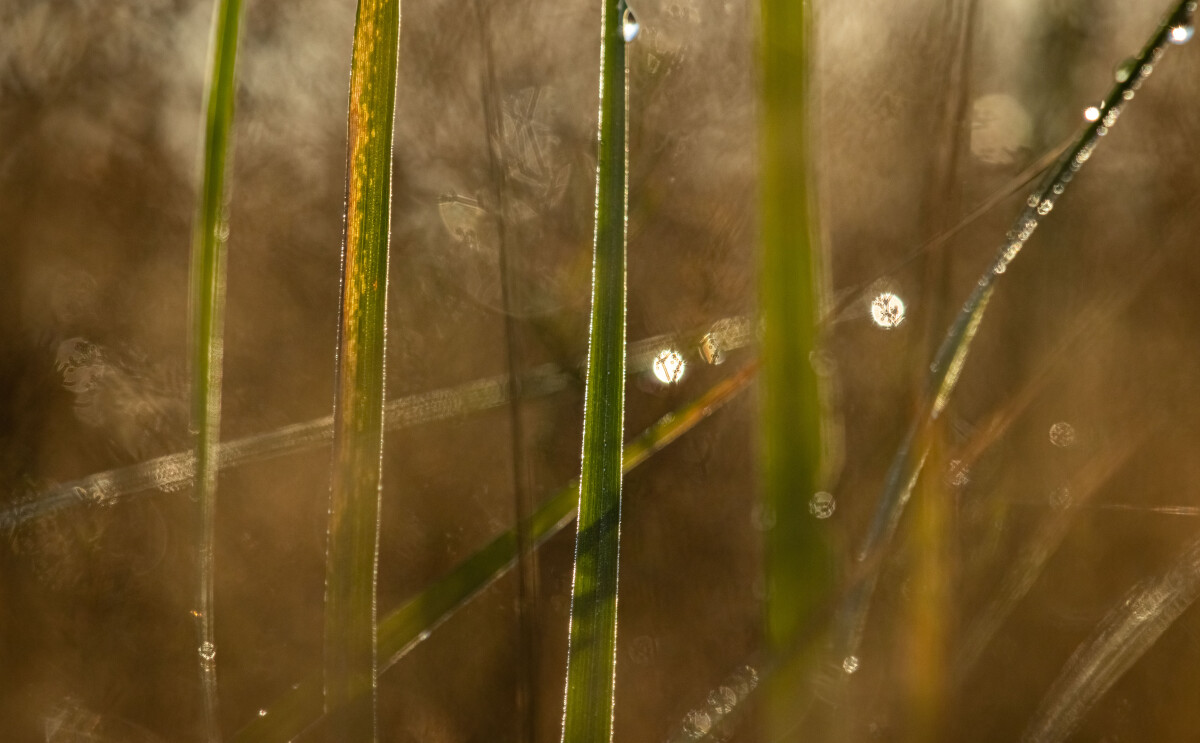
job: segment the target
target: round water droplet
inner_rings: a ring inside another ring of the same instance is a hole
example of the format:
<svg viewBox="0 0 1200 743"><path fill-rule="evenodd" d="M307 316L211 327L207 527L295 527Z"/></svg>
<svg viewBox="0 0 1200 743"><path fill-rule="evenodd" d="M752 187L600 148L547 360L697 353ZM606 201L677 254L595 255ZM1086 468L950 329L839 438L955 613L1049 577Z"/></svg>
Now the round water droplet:
<svg viewBox="0 0 1200 743"><path fill-rule="evenodd" d="M906 309L902 299L890 292L884 292L873 298L870 309L873 321L879 327L886 329L892 329L904 322Z"/></svg>
<svg viewBox="0 0 1200 743"><path fill-rule="evenodd" d="M1065 421L1061 421L1053 424L1049 431L1049 438L1053 445L1062 448L1068 448L1075 444L1076 438L1075 430L1071 424Z"/></svg>
<svg viewBox="0 0 1200 743"><path fill-rule="evenodd" d="M1055 195L1061 195L1065 190L1065 186L1060 183L1053 186L1052 191Z"/></svg>
<svg viewBox="0 0 1200 743"><path fill-rule="evenodd" d="M627 4L622 3L623 8L622 17L622 34L625 42L629 43L635 40L640 30L640 26L632 9Z"/></svg>
<svg viewBox="0 0 1200 743"><path fill-rule="evenodd" d="M661 350L655 359L652 368L655 376L662 384L674 384L682 378L685 370L686 364L681 354L673 349L668 348Z"/></svg>
<svg viewBox="0 0 1200 743"><path fill-rule="evenodd" d="M724 715L732 711L738 702L739 698L736 692L729 686L722 686L710 693L707 700L709 705L717 714Z"/></svg>
<svg viewBox="0 0 1200 743"><path fill-rule="evenodd" d="M815 517L819 519L826 519L832 516L836 507L836 502L833 495L827 492L818 492L811 497L809 504L810 513Z"/></svg>
<svg viewBox="0 0 1200 743"><path fill-rule="evenodd" d="M1194 34L1194 26L1189 23L1187 24L1179 24L1174 26L1169 29L1167 36L1168 41L1173 44L1180 45L1189 42Z"/></svg>
<svg viewBox="0 0 1200 743"><path fill-rule="evenodd" d="M1038 211L1039 215L1046 215L1052 210L1054 205L1052 200L1046 199L1038 206Z"/></svg>
<svg viewBox="0 0 1200 743"><path fill-rule="evenodd" d="M1100 109L1094 105L1084 110L1084 118L1088 121L1094 122L1100 118Z"/></svg>
<svg viewBox="0 0 1200 743"><path fill-rule="evenodd" d="M263 717L267 716L268 713L266 709L259 709L258 711L258 715L259 717Z"/></svg>
<svg viewBox="0 0 1200 743"><path fill-rule="evenodd" d="M845 673L852 674L856 672L859 668L859 659L855 656L852 655L847 657L843 660L842 667Z"/></svg>
<svg viewBox="0 0 1200 743"><path fill-rule="evenodd" d="M1050 496L1050 503L1053 508L1060 510L1068 509L1072 502L1072 494L1069 486L1064 485L1055 489Z"/></svg>
<svg viewBox="0 0 1200 743"><path fill-rule="evenodd" d="M215 660L216 650L214 645L209 642L204 642L199 647L198 652L201 659L206 662L211 662Z"/></svg>
<svg viewBox="0 0 1200 743"><path fill-rule="evenodd" d="M1114 72L1114 78L1116 82L1123 83L1129 80L1132 76L1137 66L1137 60L1133 58L1127 58L1118 66Z"/></svg>
<svg viewBox="0 0 1200 743"><path fill-rule="evenodd" d="M685 734L692 739L699 739L707 735L711 729L712 725L710 716L705 712L701 710L692 710L686 715L683 727Z"/></svg>
<svg viewBox="0 0 1200 743"><path fill-rule="evenodd" d="M946 478L947 483L955 487L963 487L969 483L970 475L969 467L960 460L956 459L950 461Z"/></svg>
<svg viewBox="0 0 1200 743"><path fill-rule="evenodd" d="M725 360L725 354L716 337L711 332L702 338L699 344L699 350L701 355L705 362L711 365L721 365Z"/></svg>

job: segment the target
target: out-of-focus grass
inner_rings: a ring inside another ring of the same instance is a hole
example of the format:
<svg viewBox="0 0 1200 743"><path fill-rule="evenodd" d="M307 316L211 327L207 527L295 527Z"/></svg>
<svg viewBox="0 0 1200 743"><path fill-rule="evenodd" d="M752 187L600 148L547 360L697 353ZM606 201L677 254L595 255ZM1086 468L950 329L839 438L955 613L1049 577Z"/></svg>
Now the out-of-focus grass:
<svg viewBox="0 0 1200 743"><path fill-rule="evenodd" d="M200 200L193 236L189 310L191 315L191 427L195 438L194 467L197 508L197 597L193 614L197 625L199 666L204 714L205 738L212 743L220 740L214 625L214 555L217 476L220 464L219 448L223 366L223 337L226 268L228 169L235 96L235 74L241 5L240 0L218 0L214 7L211 47L211 64L207 86Z"/></svg>

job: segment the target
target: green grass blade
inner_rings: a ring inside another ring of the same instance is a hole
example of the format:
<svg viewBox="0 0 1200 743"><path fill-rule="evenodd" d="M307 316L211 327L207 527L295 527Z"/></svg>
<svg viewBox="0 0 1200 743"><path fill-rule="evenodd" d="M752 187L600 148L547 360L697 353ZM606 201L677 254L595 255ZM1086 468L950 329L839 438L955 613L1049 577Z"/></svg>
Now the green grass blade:
<svg viewBox="0 0 1200 743"><path fill-rule="evenodd" d="M434 583L378 623L379 673L393 666L459 608L513 567L517 556L517 530L516 526L501 534ZM751 363L713 387L695 401L665 416L625 446L622 458L623 472L628 473L704 420L746 387L757 372L757 364ZM320 717L321 687L319 679L314 678L299 684L268 709L266 714L255 718L234 736L234 743L285 743L311 727ZM537 547L572 522L579 491L575 481L538 506L525 525L533 546Z"/></svg>
<svg viewBox="0 0 1200 743"><path fill-rule="evenodd" d="M190 274L191 392L192 396L191 427L194 434L194 468L197 508L197 593L193 615L196 619L205 740L220 741L214 629L214 550L217 474L219 467L219 444L223 358L223 322L225 291L228 186L227 171L236 90L235 71L241 0L216 0L210 45L211 63L206 91L205 126L200 202L194 228Z"/></svg>
<svg viewBox="0 0 1200 743"><path fill-rule="evenodd" d="M351 743L376 739L375 698L376 661L375 602L384 416L387 286L391 212L392 146L400 25L400 0L360 0L355 24L349 97L347 190L335 404L325 606L324 709L335 719L330 740Z"/></svg>
<svg viewBox="0 0 1200 743"><path fill-rule="evenodd" d="M890 543L928 452L931 427L948 403L966 361L969 349L997 282L1081 169L1141 86L1170 43L1170 30L1193 23L1194 6L1191 0L1177 0L1134 60L1121 66L1127 73L1120 76L1096 110L1096 115L1029 196L988 270L981 276L935 356L921 408L910 427L889 470L882 495L866 539L857 557L867 568L840 611L837 645L840 653L853 654L860 643L884 551Z"/></svg>
<svg viewBox="0 0 1200 743"><path fill-rule="evenodd" d="M623 0L602 0L599 127L592 305L584 414L581 478L570 623L563 724L563 741L604 743L612 738L617 620L618 563L622 474L620 464L624 414L626 307L626 235L627 189L625 148L627 92L622 15L625 9Z"/></svg>
<svg viewBox="0 0 1200 743"><path fill-rule="evenodd" d="M830 552L818 520L809 513L809 499L820 490L821 440L821 410L818 379L809 357L817 344L817 234L809 188L808 105L809 4L790 0L762 0L760 26L762 102L760 112L761 246L759 270L760 307L763 321L763 385L760 399L761 481L766 510L774 515L774 526L766 533L767 641L771 652L779 656L794 650L824 602L828 601L832 580ZM778 734L786 725L780 717L793 706L799 676L781 671L773 682L767 711L769 734Z"/></svg>

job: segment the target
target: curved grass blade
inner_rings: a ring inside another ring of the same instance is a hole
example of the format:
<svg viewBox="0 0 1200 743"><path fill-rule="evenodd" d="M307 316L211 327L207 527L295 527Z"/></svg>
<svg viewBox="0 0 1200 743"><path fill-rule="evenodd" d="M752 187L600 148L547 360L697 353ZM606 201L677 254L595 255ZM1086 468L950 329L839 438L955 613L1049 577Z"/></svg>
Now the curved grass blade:
<svg viewBox="0 0 1200 743"><path fill-rule="evenodd" d="M154 489L170 493L189 487L195 472L193 452L177 452L137 464L98 473L63 483L0 510L0 530L11 530L67 508L96 504L111 505L139 492ZM472 414L507 404L513 399L513 386L508 376L494 376L451 387L389 400L384 409L386 431ZM664 347L704 346L704 353L725 355L754 343L753 321L745 315L721 318L708 326L681 334L658 334L627 345L627 373L647 372ZM220 470L329 445L332 439L332 415L282 427L273 431L221 443L218 448ZM520 396L525 399L550 395L568 388L579 375L552 363L540 365L521 375Z"/></svg>
<svg viewBox="0 0 1200 743"><path fill-rule="evenodd" d="M1121 601L1098 625L1091 638L1076 650L1044 698L1041 707L1021 739L1027 743L1053 743L1066 739L1089 710L1200 595L1200 538L1189 544L1166 573L1132 588Z"/></svg>
<svg viewBox="0 0 1200 743"><path fill-rule="evenodd" d="M377 631L381 674L393 666L461 607L497 580L515 564L518 548L516 526L499 535L484 547L379 622ZM626 445L622 457L622 473L628 473L697 425L747 387L757 371L757 364L751 363L717 384L693 402L665 416ZM296 686L268 709L266 714L251 721L234 736L234 743L285 743L309 729L320 717L320 679L312 678ZM534 510L524 527L529 532L531 545L535 549L572 522L578 500L579 484L575 482L565 487Z"/></svg>
<svg viewBox="0 0 1200 743"><path fill-rule="evenodd" d="M602 0L597 172L591 319L585 398L581 472L568 647L562 740L569 743L605 743L612 738L614 700L619 546L622 479L621 459L625 396L627 156L626 144L627 82L623 17L628 11L623 0Z"/></svg>
<svg viewBox="0 0 1200 743"><path fill-rule="evenodd" d="M1035 231L1042 217L1048 214L1103 137L1116 122L1126 104L1130 102L1164 52L1173 29L1190 25L1195 8L1193 0L1177 0L1152 36L1097 109L1101 111L1033 190L988 270L981 277L936 353L920 410L903 439L887 475L884 490L864 544L857 557L865 570L840 612L834 651L847 657L854 655L860 642L876 581L883 551L888 547L928 454L932 426L947 404L966 360L970 345L998 280Z"/></svg>
<svg viewBox="0 0 1200 743"><path fill-rule="evenodd" d="M766 628L769 651L778 659L788 655L793 660L779 669L768 688L767 715L768 736L786 726L785 718L796 706L810 659L804 651L792 657L822 605L829 601L833 578L831 555L818 519L809 512L809 500L821 489L822 429L819 381L810 357L817 346L819 256L812 195L809 188L809 102L807 72L810 44L811 5L791 0L762 0L759 32L762 98L760 121L760 198L761 241L759 290L763 327L763 392L760 400L761 478L765 510L774 516L774 525L766 534Z"/></svg>
<svg viewBox="0 0 1200 743"><path fill-rule="evenodd" d="M349 96L347 198L342 261L338 361L334 408L333 445L325 604L324 709L335 721L329 739L349 743L376 740L375 698L376 670L375 600L384 417L387 288L391 214L392 145L400 23L400 0L360 0L355 24Z"/></svg>
<svg viewBox="0 0 1200 743"><path fill-rule="evenodd" d="M195 605L191 615L196 619L205 740L220 741L213 608L215 514L220 428L226 259L228 182L227 173L236 88L235 71L241 4L240 0L216 0L210 44L211 64L206 88L204 149L202 155L203 174L198 212L194 228L190 274L191 426L194 437L194 469L197 507L196 522L197 576Z"/></svg>

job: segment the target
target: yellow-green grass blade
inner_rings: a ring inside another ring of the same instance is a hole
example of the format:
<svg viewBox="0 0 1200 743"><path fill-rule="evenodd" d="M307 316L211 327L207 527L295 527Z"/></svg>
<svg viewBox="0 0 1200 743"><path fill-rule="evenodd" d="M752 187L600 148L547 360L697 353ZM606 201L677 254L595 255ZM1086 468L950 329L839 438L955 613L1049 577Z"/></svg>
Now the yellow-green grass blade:
<svg viewBox="0 0 1200 743"><path fill-rule="evenodd" d="M623 0L602 0L599 130L591 318L584 412L581 476L571 608L562 739L568 743L588 742L605 743L611 739L614 697L621 489L622 483L621 459L624 413L626 309L626 221L627 203L626 152L626 95L625 42L622 26Z"/></svg>
<svg viewBox="0 0 1200 743"><path fill-rule="evenodd" d="M392 146L400 24L400 0L360 0L355 24L348 109L348 163L346 209L342 262L338 362L335 390L332 465L325 600L324 709L334 719L329 739L344 743L376 740L375 691L376 670L375 601L384 418L386 314L391 212Z"/></svg>
<svg viewBox="0 0 1200 743"><path fill-rule="evenodd" d="M762 0L760 32L761 107L760 112L760 308L763 322L762 385L760 398L761 484L765 509L774 516L774 526L766 532L766 619L768 648L776 657L791 654L801 643L832 588L831 555L819 522L809 511L810 498L820 490L821 440L821 409L818 378L809 357L817 345L817 283L819 259L812 195L809 188L808 81L810 6L793 0ZM767 722L769 735L778 735L786 728L785 711L794 708L807 653L801 653L793 672L780 668L768 692Z"/></svg>
<svg viewBox="0 0 1200 743"><path fill-rule="evenodd" d="M216 491L220 456L219 447L223 360L223 324L226 264L228 171L230 143L236 91L235 70L241 8L240 0L216 0L210 45L211 61L206 91L201 190L192 243L189 310L190 316L191 427L194 437L196 512L196 598L192 614L196 621L198 640L197 658L199 666L203 711L204 739L211 742L220 740L214 630L214 550Z"/></svg>
<svg viewBox="0 0 1200 743"><path fill-rule="evenodd" d="M434 583L381 620L378 625L379 673L389 669L461 607L513 567L517 554L517 530L515 526L501 534ZM662 418L625 446L622 457L622 469L627 473L689 431L744 389L754 377L758 365L750 363L687 405ZM253 719L234 736L234 743L285 743L316 724L321 716L321 682L317 677L299 684L266 710L266 714ZM540 545L571 523L578 500L578 481L568 485L540 505L525 524L532 546Z"/></svg>

